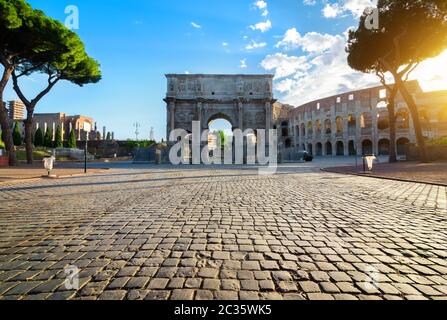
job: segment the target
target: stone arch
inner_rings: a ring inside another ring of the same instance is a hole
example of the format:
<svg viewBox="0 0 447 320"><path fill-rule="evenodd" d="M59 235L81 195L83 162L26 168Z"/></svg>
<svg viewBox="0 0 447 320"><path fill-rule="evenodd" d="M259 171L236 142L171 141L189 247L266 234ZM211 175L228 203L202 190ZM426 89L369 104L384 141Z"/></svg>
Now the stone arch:
<svg viewBox="0 0 447 320"><path fill-rule="evenodd" d="M218 112L208 116L206 123L207 127L209 127L212 122L217 120L222 119L228 121L231 125L233 129L238 127L236 125L238 122L229 115L225 113L221 112Z"/></svg>
<svg viewBox="0 0 447 320"><path fill-rule="evenodd" d="M302 123L301 126L301 135L303 138L306 137L306 128L304 123Z"/></svg>
<svg viewBox="0 0 447 320"><path fill-rule="evenodd" d="M379 155L385 156L389 155L390 151L390 140L385 138L380 140L379 139L378 146L378 151Z"/></svg>
<svg viewBox="0 0 447 320"><path fill-rule="evenodd" d="M362 154L365 155L369 155L373 154L373 144L371 140L367 139L366 139L362 141Z"/></svg>
<svg viewBox="0 0 447 320"><path fill-rule="evenodd" d="M320 135L322 131L322 127L321 122L320 120L316 120L315 124L316 134L319 135Z"/></svg>
<svg viewBox="0 0 447 320"><path fill-rule="evenodd" d="M316 156L322 156L323 154L323 146L321 142L318 142L316 145Z"/></svg>
<svg viewBox="0 0 447 320"><path fill-rule="evenodd" d="M355 156L356 154L356 149L355 142L354 140L350 140L349 143L348 150L349 148L349 155L351 156Z"/></svg>
<svg viewBox="0 0 447 320"><path fill-rule="evenodd" d="M406 146L410 144L410 140L409 139L405 137L401 137L396 141L397 149L397 153L400 157L401 156L406 154Z"/></svg>
<svg viewBox="0 0 447 320"><path fill-rule="evenodd" d="M338 134L342 134L344 130L344 127L343 118L339 116L339 117L336 118L336 133Z"/></svg>
<svg viewBox="0 0 447 320"><path fill-rule="evenodd" d="M410 123L410 116L408 110L404 109L400 109L396 114L396 128L399 129L409 129Z"/></svg>
<svg viewBox="0 0 447 320"><path fill-rule="evenodd" d="M332 123L330 119L326 119L328 120L325 120L324 126L324 130L325 134L331 134L332 132Z"/></svg>
<svg viewBox="0 0 447 320"><path fill-rule="evenodd" d="M312 136L313 134L313 125L312 121L308 121L307 124L307 131L309 136Z"/></svg>
<svg viewBox="0 0 447 320"><path fill-rule="evenodd" d="M332 154L332 144L329 140L327 143L326 141L326 155L328 156L332 156L333 152Z"/></svg>
<svg viewBox="0 0 447 320"><path fill-rule="evenodd" d="M310 143L309 142L307 149L308 153L311 155L313 155L313 145Z"/></svg>
<svg viewBox="0 0 447 320"><path fill-rule="evenodd" d="M383 108L378 110L377 128L381 131L386 130L390 128L389 115L389 113L387 109L383 109Z"/></svg>
<svg viewBox="0 0 447 320"><path fill-rule="evenodd" d="M339 156L344 156L344 145L343 141L338 141L336 144L336 155Z"/></svg>

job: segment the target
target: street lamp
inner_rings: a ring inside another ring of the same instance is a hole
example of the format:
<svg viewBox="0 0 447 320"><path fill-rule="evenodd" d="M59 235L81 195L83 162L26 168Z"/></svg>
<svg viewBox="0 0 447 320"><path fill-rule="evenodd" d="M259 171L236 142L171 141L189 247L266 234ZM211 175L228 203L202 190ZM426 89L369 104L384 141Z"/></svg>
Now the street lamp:
<svg viewBox="0 0 447 320"><path fill-rule="evenodd" d="M88 142L89 134L87 131L86 134L85 148L84 153L84 172L86 175L87 171L87 160L88 146Z"/></svg>
<svg viewBox="0 0 447 320"><path fill-rule="evenodd" d="M134 124L134 126L136 129L135 133L136 137L136 141L138 142L138 137L140 132L139 131L140 127L141 129L141 124L137 122Z"/></svg>

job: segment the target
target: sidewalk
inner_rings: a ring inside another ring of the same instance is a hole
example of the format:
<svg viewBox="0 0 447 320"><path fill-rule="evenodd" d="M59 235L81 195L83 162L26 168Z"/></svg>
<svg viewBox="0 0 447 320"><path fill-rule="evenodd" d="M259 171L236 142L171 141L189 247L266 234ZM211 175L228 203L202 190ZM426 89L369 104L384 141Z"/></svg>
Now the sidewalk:
<svg viewBox="0 0 447 320"><path fill-rule="evenodd" d="M447 186L447 162L420 163L418 162L401 162L395 163L379 164L375 165L373 171L363 175L368 176L382 178L417 182ZM336 173L349 174L363 174L363 168L361 162L358 167L353 166L333 167L325 168L322 170Z"/></svg>
<svg viewBox="0 0 447 320"><path fill-rule="evenodd" d="M41 178L48 175L48 173L43 167L41 163L37 163L31 166L29 165L22 165L22 164L18 167L0 167L0 183L5 182L10 182L18 180L25 180ZM52 175L56 176L57 178L61 178L84 174L84 169L79 167L66 167L62 168L56 168L52 171ZM106 169L96 168L88 168L88 174L103 172Z"/></svg>

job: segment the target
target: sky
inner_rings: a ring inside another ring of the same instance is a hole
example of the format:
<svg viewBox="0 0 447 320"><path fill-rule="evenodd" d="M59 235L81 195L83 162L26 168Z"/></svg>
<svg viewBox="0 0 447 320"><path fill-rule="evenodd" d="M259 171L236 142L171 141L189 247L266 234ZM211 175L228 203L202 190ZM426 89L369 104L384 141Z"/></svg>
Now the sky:
<svg viewBox="0 0 447 320"><path fill-rule="evenodd" d="M366 7L374 4L375 0L187 0L28 0L33 7L43 10L47 15L64 22L71 16L65 9L73 4L79 12L79 28L75 30L85 43L87 52L100 62L103 78L100 83L79 87L69 83L58 83L51 93L41 101L37 108L37 113L62 112L72 115L80 114L92 117L97 121L99 130L104 126L119 139L135 138L135 122L141 123L140 138L148 138L152 126L158 141L166 136L166 106L163 100L167 90L165 73L198 73L249 74L270 73L275 75L274 82L275 98L282 102L298 106L307 102L348 91L378 84L377 77L354 72L347 66L345 49L347 29L358 26L358 18ZM447 51L439 57L423 64L415 71L413 78L419 79L424 90L447 89ZM43 80L39 75L34 75L21 81L24 90L30 97L42 88ZM6 100L18 99L10 85L6 92Z"/></svg>

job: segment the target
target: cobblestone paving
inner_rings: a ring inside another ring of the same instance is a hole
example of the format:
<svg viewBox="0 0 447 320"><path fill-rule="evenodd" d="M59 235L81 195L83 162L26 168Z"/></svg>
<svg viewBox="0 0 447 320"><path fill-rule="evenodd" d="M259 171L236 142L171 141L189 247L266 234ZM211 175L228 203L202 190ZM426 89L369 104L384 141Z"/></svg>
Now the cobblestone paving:
<svg viewBox="0 0 447 320"><path fill-rule="evenodd" d="M235 168L222 170L200 168L180 170L176 168L162 170L154 168L133 170L115 169L105 174L54 181L41 180L0 186L0 299L298 299L447 299L447 223L446 188L413 183L388 181L318 172L314 169L282 168L279 174L272 176L258 176L256 170ZM65 284L67 266L75 266L80 269L79 290L68 290Z"/></svg>

